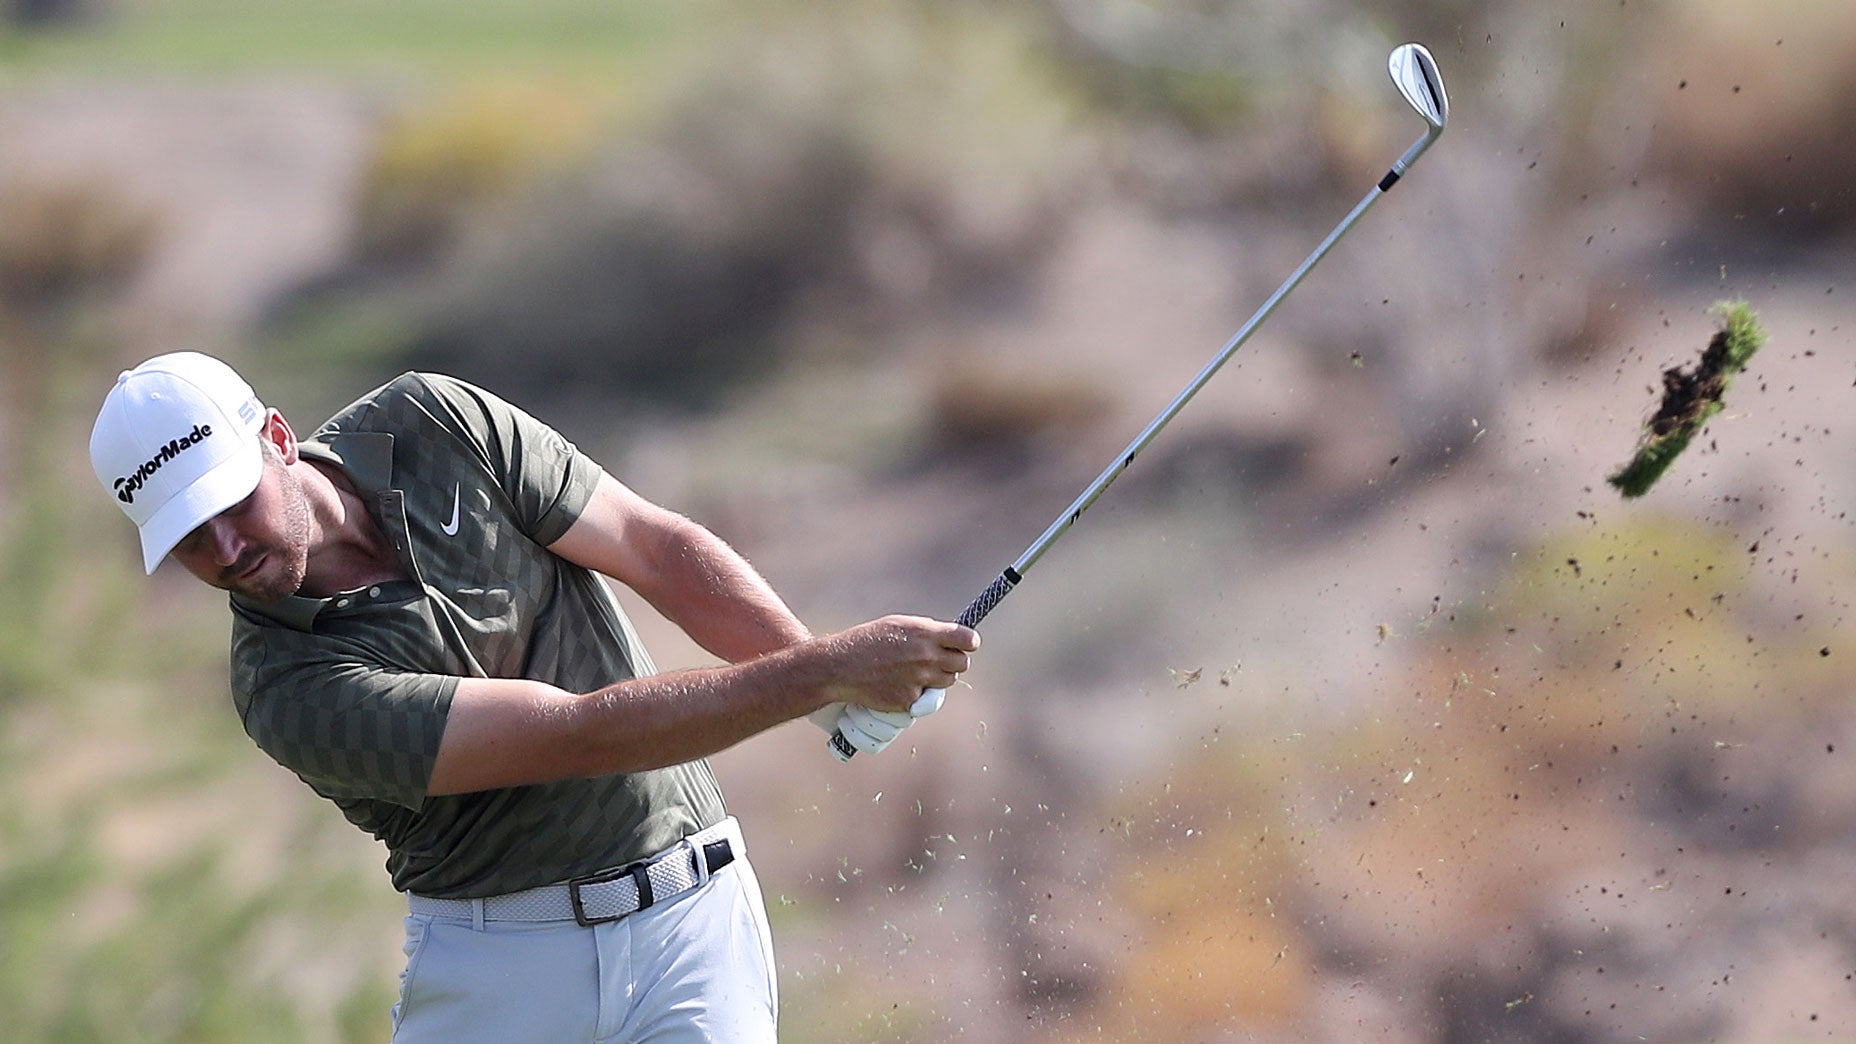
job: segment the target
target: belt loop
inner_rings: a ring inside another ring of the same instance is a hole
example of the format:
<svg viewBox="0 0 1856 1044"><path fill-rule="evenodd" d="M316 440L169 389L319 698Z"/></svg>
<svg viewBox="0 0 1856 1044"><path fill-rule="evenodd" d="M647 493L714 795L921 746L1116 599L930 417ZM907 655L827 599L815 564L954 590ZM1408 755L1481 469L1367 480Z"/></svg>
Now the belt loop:
<svg viewBox="0 0 1856 1044"><path fill-rule="evenodd" d="M481 932L485 931L485 901L481 898L474 898L470 900L472 913L472 926L474 931Z"/></svg>
<svg viewBox="0 0 1856 1044"><path fill-rule="evenodd" d="M648 871L651 864L647 860L632 864L629 874L635 885L637 900L637 910L641 911L653 905L657 899L653 884L649 877Z"/></svg>
<svg viewBox="0 0 1856 1044"><path fill-rule="evenodd" d="M699 889L710 879L710 871L705 853L695 840L695 835L683 838L682 845L694 868L696 885Z"/></svg>

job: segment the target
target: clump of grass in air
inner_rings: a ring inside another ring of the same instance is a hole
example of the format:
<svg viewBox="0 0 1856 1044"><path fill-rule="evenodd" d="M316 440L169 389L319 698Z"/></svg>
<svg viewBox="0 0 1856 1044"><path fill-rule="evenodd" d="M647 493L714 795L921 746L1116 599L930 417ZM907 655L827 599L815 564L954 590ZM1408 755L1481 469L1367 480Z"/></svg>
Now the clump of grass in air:
<svg viewBox="0 0 1856 1044"><path fill-rule="evenodd" d="M1756 315L1745 301L1717 302L1711 311L1723 319L1723 328L1716 333L1692 369L1672 368L1664 372L1664 396L1658 409L1646 425L1634 457L1607 480L1627 498L1641 496L1660 478L1704 424L1722 409L1724 397L1733 380L1768 337L1758 324Z"/></svg>

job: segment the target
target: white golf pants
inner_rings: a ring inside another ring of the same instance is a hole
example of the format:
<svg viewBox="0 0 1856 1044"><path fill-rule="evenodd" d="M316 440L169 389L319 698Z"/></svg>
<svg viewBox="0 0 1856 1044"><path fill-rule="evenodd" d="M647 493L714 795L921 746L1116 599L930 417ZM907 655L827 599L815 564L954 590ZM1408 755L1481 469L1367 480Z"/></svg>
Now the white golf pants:
<svg viewBox="0 0 1856 1044"><path fill-rule="evenodd" d="M737 858L693 891L615 921L584 927L573 921L505 921L411 915L405 921L407 962L393 1015L395 1044L697 1044L772 1044L776 1040L777 990L769 927L758 882L746 858Z"/></svg>

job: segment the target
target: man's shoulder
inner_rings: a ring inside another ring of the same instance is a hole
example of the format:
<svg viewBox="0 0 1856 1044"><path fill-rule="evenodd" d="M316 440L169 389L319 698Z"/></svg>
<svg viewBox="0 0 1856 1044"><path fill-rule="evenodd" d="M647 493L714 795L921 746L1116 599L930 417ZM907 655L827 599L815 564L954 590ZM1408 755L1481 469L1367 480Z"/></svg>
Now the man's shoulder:
<svg viewBox="0 0 1856 1044"><path fill-rule="evenodd" d="M309 441L327 443L343 435L358 432L375 432L428 434L433 424L459 435L478 433L488 427L497 402L494 396L466 381L446 374L424 371L406 371L355 399L328 418L311 435Z"/></svg>
<svg viewBox="0 0 1856 1044"><path fill-rule="evenodd" d="M458 392L469 385L446 375L420 371L407 371L364 393L334 413L321 429L350 430L355 426L384 412L392 412L396 405L408 401L430 401Z"/></svg>

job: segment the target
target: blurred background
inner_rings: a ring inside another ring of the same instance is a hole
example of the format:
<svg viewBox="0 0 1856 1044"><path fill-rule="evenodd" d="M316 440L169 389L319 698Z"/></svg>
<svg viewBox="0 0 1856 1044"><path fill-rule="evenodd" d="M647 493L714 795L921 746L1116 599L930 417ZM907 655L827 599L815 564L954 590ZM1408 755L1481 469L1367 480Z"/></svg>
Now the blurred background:
<svg viewBox="0 0 1856 1044"><path fill-rule="evenodd" d="M89 424L115 372L157 352L194 347L229 359L302 430L404 368L439 368L482 383L554 423L622 479L734 541L819 632L896 610L953 617L1071 501L1424 129L1386 80L1388 49L1418 39L1435 53L1453 97L1451 129L986 624L987 649L947 707L882 756L836 765L807 724L788 725L715 759L764 881L780 955L784 1038L795 1041L1783 1041L1856 1037L1856 721L1846 707L1856 655L1856 355L1850 348L1856 233L1856 7L1833 0L1383 0L920 0L729 3L718 0L5 0L0 17L0 1035L17 1041L384 1041L404 914L375 845L249 744L228 704L224 600L170 565L144 580L129 529L87 470ZM1603 481L1629 457L1669 369L1701 353L1722 299L1748 300L1772 334L1720 414L1648 497L1624 502ZM643 608L639 623L663 666L708 661Z"/></svg>

